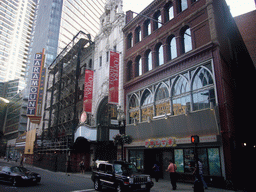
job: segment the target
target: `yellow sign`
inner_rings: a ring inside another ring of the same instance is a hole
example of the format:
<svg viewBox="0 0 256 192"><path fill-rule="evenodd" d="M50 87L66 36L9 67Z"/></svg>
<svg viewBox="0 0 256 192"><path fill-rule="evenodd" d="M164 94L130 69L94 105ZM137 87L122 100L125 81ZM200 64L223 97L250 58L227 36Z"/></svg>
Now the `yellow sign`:
<svg viewBox="0 0 256 192"><path fill-rule="evenodd" d="M26 141L24 154L33 154L34 144L36 137L36 129L34 129L32 130L27 132L26 137Z"/></svg>

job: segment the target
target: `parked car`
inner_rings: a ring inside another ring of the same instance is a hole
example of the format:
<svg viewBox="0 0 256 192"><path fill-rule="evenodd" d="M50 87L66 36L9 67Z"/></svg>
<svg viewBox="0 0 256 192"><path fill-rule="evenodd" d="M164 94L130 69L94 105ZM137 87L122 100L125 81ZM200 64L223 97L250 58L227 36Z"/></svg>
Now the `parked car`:
<svg viewBox="0 0 256 192"><path fill-rule="evenodd" d="M121 161L115 161L111 162L106 162L100 163L98 168L97 171L93 171L92 173L92 177L91 178L94 183L94 189L98 191L102 189L103 186L109 188L115 189L118 192L129 191L145 191L149 192L151 188L152 188L154 184L151 179L150 175L146 175L139 172L133 164L127 162Z"/></svg>
<svg viewBox="0 0 256 192"><path fill-rule="evenodd" d="M41 181L41 177L40 174L34 173L30 171L25 168L16 166L12 167L11 167L3 166L5 167L0 167L0 181L11 183L15 186L21 184L34 184Z"/></svg>

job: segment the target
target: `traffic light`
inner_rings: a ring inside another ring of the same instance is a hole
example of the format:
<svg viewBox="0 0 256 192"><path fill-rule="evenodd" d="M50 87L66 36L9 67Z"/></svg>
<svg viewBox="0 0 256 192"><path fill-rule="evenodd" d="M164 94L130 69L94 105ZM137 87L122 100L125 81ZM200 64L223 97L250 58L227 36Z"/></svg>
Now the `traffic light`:
<svg viewBox="0 0 256 192"><path fill-rule="evenodd" d="M191 143L196 144L200 143L199 142L199 136L197 135L192 135L191 138Z"/></svg>

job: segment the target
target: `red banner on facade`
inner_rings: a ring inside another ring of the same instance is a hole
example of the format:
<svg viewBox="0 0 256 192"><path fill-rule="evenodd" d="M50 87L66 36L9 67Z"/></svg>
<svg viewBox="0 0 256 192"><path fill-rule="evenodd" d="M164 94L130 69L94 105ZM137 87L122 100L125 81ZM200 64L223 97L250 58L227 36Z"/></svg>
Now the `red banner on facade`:
<svg viewBox="0 0 256 192"><path fill-rule="evenodd" d="M110 104L118 104L119 96L119 53L114 52L110 51L110 62L109 79L109 95L108 99Z"/></svg>
<svg viewBox="0 0 256 192"><path fill-rule="evenodd" d="M91 70L86 70L85 73L84 91L83 108L85 112L92 112L92 103L93 87L93 78L94 72Z"/></svg>

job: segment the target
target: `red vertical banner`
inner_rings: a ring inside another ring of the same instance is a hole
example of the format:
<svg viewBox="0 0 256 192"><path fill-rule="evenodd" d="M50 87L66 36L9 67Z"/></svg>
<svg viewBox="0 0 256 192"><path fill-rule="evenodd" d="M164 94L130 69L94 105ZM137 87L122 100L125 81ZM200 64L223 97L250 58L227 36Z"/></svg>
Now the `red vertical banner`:
<svg viewBox="0 0 256 192"><path fill-rule="evenodd" d="M92 103L93 87L93 78L94 72L91 70L86 70L85 73L84 91L83 108L85 112L92 112Z"/></svg>
<svg viewBox="0 0 256 192"><path fill-rule="evenodd" d="M116 104L117 106L119 99L119 53L114 52L110 51L110 62L109 79L109 95L108 99L110 104Z"/></svg>

